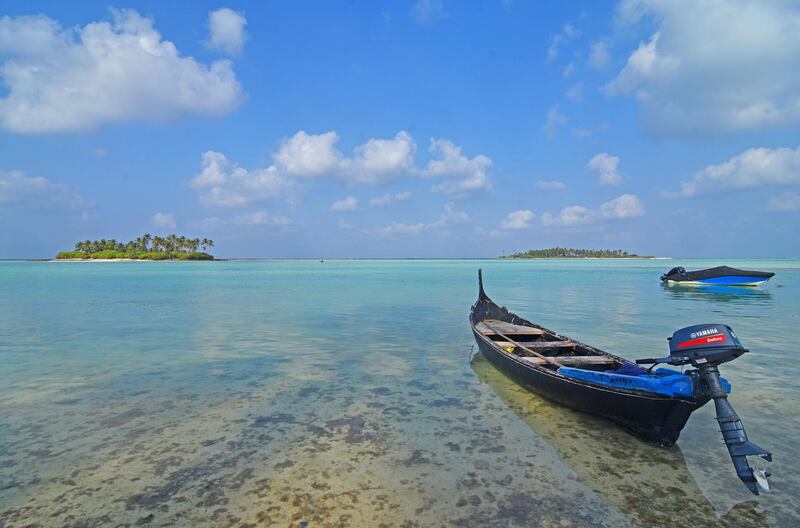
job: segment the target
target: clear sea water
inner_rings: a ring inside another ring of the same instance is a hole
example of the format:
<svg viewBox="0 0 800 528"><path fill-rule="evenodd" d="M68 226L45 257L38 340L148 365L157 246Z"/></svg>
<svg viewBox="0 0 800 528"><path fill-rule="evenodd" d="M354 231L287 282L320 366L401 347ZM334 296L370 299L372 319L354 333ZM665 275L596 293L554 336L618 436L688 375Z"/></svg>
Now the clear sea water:
<svg viewBox="0 0 800 528"><path fill-rule="evenodd" d="M716 261L646 261L253 261L198 263L78 263L0 262L0 526L297 526L304 519L312 526L570 526L798 526L800 514L800 260L726 260L729 265L775 271L778 276L761 288L726 289L668 288L658 282L659 275L676 264L695 269L723 263ZM564 409L522 390L479 356L469 361L473 341L467 321L468 309L477 296L476 268L483 267L488 295L517 313L580 340L631 358L667 354L666 339L678 327L701 322L729 323L752 352L721 368L733 385L732 400L754 442L774 452L772 494L752 497L735 476L709 405L694 414L676 446L668 450L644 444L603 421Z"/></svg>

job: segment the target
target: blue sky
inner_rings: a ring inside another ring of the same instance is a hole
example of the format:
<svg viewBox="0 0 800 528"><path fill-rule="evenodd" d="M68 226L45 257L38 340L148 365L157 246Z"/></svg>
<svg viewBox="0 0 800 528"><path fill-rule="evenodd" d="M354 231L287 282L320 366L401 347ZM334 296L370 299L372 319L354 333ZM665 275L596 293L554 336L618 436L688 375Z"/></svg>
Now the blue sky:
<svg viewBox="0 0 800 528"><path fill-rule="evenodd" d="M134 2L109 8L105 2L6 2L0 10L0 258L47 257L81 239L128 239L142 234L171 232L215 239L219 257L484 257L549 245L614 248L670 256L800 256L800 8L795 2L714 2L635 0L613 3L453 2L194 2L179 7L161 2Z"/></svg>

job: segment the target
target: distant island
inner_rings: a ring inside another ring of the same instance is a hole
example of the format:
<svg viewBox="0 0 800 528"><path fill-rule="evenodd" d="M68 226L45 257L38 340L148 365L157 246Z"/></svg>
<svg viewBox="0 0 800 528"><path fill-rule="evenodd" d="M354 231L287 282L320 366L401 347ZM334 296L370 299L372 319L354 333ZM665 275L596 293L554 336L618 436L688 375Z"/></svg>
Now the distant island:
<svg viewBox="0 0 800 528"><path fill-rule="evenodd" d="M118 260L122 259L139 260L214 260L213 256L204 251L214 245L213 241L205 238L201 239L193 239L172 234L162 237L145 234L132 241L126 242L119 242L113 239L107 240L92 241L88 240L76 243L73 251L62 251L56 255L55 260ZM197 251L201 247L203 251Z"/></svg>
<svg viewBox="0 0 800 528"><path fill-rule="evenodd" d="M580 249L570 248L555 247L544 249L534 249L505 256L499 258L514 259L535 259L558 258L654 258L650 256L643 256L617 249L613 250Z"/></svg>

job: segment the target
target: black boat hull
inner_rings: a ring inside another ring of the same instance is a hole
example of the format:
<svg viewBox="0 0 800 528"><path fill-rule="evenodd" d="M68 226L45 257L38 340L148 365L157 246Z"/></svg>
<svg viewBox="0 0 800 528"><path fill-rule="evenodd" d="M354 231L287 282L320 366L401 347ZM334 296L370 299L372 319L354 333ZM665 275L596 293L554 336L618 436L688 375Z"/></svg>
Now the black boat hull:
<svg viewBox="0 0 800 528"><path fill-rule="evenodd" d="M528 390L543 397L576 410L605 418L642 440L668 447L675 443L691 414L707 402L707 398L700 400L688 400L673 398L658 398L607 390L573 381L562 376L555 375L542 369L537 369L516 361L497 351L495 347L487 343L479 333L474 332L480 352L497 368Z"/></svg>
<svg viewBox="0 0 800 528"><path fill-rule="evenodd" d="M576 410L605 418L644 441L670 446L675 443L691 414L710 400L706 394L691 398L667 396L639 391L608 388L560 375L557 371L539 366L534 366L504 351L476 329L477 324L485 320L493 320L539 328L558 339L567 338L524 319L496 304L484 293L481 279L479 298L471 309L470 320L472 330L480 351L494 366L528 390L548 399ZM628 362L623 359L585 344L573 340L584 349L613 358L621 362Z"/></svg>

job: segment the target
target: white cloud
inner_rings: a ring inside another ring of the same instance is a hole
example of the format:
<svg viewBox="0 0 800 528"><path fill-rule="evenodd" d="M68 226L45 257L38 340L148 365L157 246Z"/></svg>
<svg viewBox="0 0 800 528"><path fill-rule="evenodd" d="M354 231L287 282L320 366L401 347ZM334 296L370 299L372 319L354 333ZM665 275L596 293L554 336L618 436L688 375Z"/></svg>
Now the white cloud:
<svg viewBox="0 0 800 528"><path fill-rule="evenodd" d="M643 204L637 196L630 194L624 194L608 202L604 203L600 206L600 214L603 218L610 219L621 219L641 217L645 214L645 209Z"/></svg>
<svg viewBox="0 0 800 528"><path fill-rule="evenodd" d="M355 148L353 157L345 167L353 180L363 183L376 183L386 176L410 170L414 165L414 154L416 150L416 145L409 134L404 131L399 131L393 139L370 139L364 144Z"/></svg>
<svg viewBox="0 0 800 528"><path fill-rule="evenodd" d="M223 154L212 151L207 151L202 156L201 163L202 171L190 181L190 186L198 190L202 202L210 205L226 207L240 207L266 199L290 196L294 188L293 182L279 171L275 166L249 171L230 162Z"/></svg>
<svg viewBox="0 0 800 528"><path fill-rule="evenodd" d="M547 227L572 227L590 224L600 220L616 220L640 217L645 214L645 209L643 204L637 196L630 194L624 194L616 198L602 204L597 211L579 205L575 205L563 208L557 216L549 213L542 214L542 224Z"/></svg>
<svg viewBox="0 0 800 528"><path fill-rule="evenodd" d="M369 201L370 205L377 206L384 206L389 204L395 201L404 201L408 200L411 196L411 192L401 192L396 194L386 193L380 196L374 197Z"/></svg>
<svg viewBox="0 0 800 528"><path fill-rule="evenodd" d="M800 123L800 70L797 58L800 53L800 7L796 2L744 0L721 2L698 2L694 0L624 0L617 11L620 24L635 24L648 17L656 22L657 30L631 54L625 66L603 90L610 95L635 94L648 127L662 133L678 135L758 129Z"/></svg>
<svg viewBox="0 0 800 528"><path fill-rule="evenodd" d="M746 189L764 186L783 186L800 184L800 147L795 149L787 148L752 148L745 151L720 164L710 165L696 173L690 181L682 183L681 190L678 194L689 197L720 191Z"/></svg>
<svg viewBox="0 0 800 528"><path fill-rule="evenodd" d="M558 227L562 226L567 227L583 225L591 222L595 216L593 212L585 207L576 205L563 208L557 217L549 213L543 213L541 218L543 226L552 227Z"/></svg>
<svg viewBox="0 0 800 528"><path fill-rule="evenodd" d="M589 61L590 66L595 69L602 70L608 65L610 58L607 42L601 40L592 43L590 50Z"/></svg>
<svg viewBox="0 0 800 528"><path fill-rule="evenodd" d="M177 227L177 222L176 215L171 213L157 212L152 216L151 221L152 225L157 228L162 228L173 229Z"/></svg>
<svg viewBox="0 0 800 528"><path fill-rule="evenodd" d="M551 62L557 58L561 47L569 41L578 38L582 32L570 24L565 24L560 32L553 37L547 51L547 61Z"/></svg>
<svg viewBox="0 0 800 528"><path fill-rule="evenodd" d="M461 148L448 139L432 139L430 146L431 157L424 167L417 167L414 158L416 145L410 135L402 130L391 139L371 139L353 149L353 156L347 157L336 147L339 137L335 130L315 135L300 131L284 142L274 156L275 163L267 168L249 171L232 163L221 153L209 151L202 155L202 170L190 182L190 186L198 190L202 202L212 205L239 207L266 199L282 197L294 198L297 178L331 178L355 185L378 185L402 178L438 178L442 180L433 189L458 197L491 187L487 171L492 165L491 159L482 154L469 158L461 153ZM400 192L390 198L396 201L408 200L410 193ZM385 198L373 198L373 205L381 205Z"/></svg>
<svg viewBox="0 0 800 528"><path fill-rule="evenodd" d="M334 131L313 135L301 130L289 139L284 141L280 149L274 156L277 163L284 168L286 173L291 175L306 176L334 175L338 173L343 156L335 146L339 139L338 134Z"/></svg>
<svg viewBox="0 0 800 528"><path fill-rule="evenodd" d="M358 204L358 199L352 196L349 196L341 200L335 202L330 206L329 210L333 212L344 212L353 211L357 208Z"/></svg>
<svg viewBox="0 0 800 528"><path fill-rule="evenodd" d="M599 184L609 186L622 184L623 178L618 169L620 158L606 153L598 153L587 163L587 168L598 173Z"/></svg>
<svg viewBox="0 0 800 528"><path fill-rule="evenodd" d="M335 130L315 135L300 131L284 142L274 157L278 165L291 175L307 177L327 177L341 179L352 183L377 184L392 180L413 169L416 145L410 135L404 131L398 132L393 139L371 139L355 148L352 157L348 158L334 145L340 140Z"/></svg>
<svg viewBox="0 0 800 528"><path fill-rule="evenodd" d="M437 220L429 223L413 223L393 222L385 227L374 229L367 229L361 230L366 234L376 235L386 237L400 234L407 235L417 235L425 232L465 223L470 221L468 214L464 212L456 211L452 202L445 204L445 211Z"/></svg>
<svg viewBox="0 0 800 528"><path fill-rule="evenodd" d="M488 169L492 164L491 159L481 154L471 159L463 155L460 147L455 145L452 141L445 139L431 139L429 150L436 158L429 161L426 167L421 173L426 176L446 176L448 180L436 186L434 190L441 191L451 195L458 196L481 190L485 190L491 187L487 174Z"/></svg>
<svg viewBox="0 0 800 528"><path fill-rule="evenodd" d="M543 131L547 137L552 139L556 135L559 126L567 122L567 118L560 113L557 105L554 105L549 108L546 121L542 128Z"/></svg>
<svg viewBox="0 0 800 528"><path fill-rule="evenodd" d="M172 42L163 39L151 20L132 10L112 10L113 22L94 22L82 27L64 29L55 21L43 15L0 18L0 55L5 59L0 65L0 79L7 90L6 96L0 98L0 127L19 133L63 132L89 129L105 123L133 120L164 121L191 114L222 115L232 111L241 99L241 89L229 61L223 60L206 65L181 54Z"/></svg>
<svg viewBox="0 0 800 528"><path fill-rule="evenodd" d="M582 101L583 95L584 86L582 82L577 82L569 87L566 92L566 96L570 99L574 101Z"/></svg>
<svg viewBox="0 0 800 528"><path fill-rule="evenodd" d="M411 9L411 14L416 23L423 25L430 25L445 17L446 17L442 0L418 0Z"/></svg>
<svg viewBox="0 0 800 528"><path fill-rule="evenodd" d="M448 202L445 206L445 211L438 220L428 225L431 227L444 227L468 222L470 219L467 213L458 211L455 211L453 202Z"/></svg>
<svg viewBox="0 0 800 528"><path fill-rule="evenodd" d="M766 206L769 211L800 211L800 194L789 192L782 195L771 198Z"/></svg>
<svg viewBox="0 0 800 528"><path fill-rule="evenodd" d="M86 200L66 184L51 181L46 178L29 176L20 171L6 171L0 170L0 205L7 206L16 206L28 208L53 208L76 209L87 206Z"/></svg>
<svg viewBox="0 0 800 528"><path fill-rule="evenodd" d="M538 180L535 184L536 188L547 191L558 191L566 189L566 184L560 181L554 180Z"/></svg>
<svg viewBox="0 0 800 528"><path fill-rule="evenodd" d="M414 235L419 234L426 229L427 224L421 223L410 224L398 222L393 222L389 225L375 230L367 230L367 234L376 234L382 236L390 236L398 234L412 234Z"/></svg>
<svg viewBox="0 0 800 528"><path fill-rule="evenodd" d="M512 230L518 230L530 228L530 223L534 218L535 216L533 212L529 210L517 210L519 211L514 211L508 214L501 224L501 229Z"/></svg>
<svg viewBox="0 0 800 528"><path fill-rule="evenodd" d="M210 12L208 21L210 33L208 43L210 47L220 50L231 55L235 55L240 53L247 38L247 34L245 28L247 21L245 17L240 13L228 8L220 8L220 9Z"/></svg>
<svg viewBox="0 0 800 528"><path fill-rule="evenodd" d="M574 62L570 62L563 68L562 73L563 77L566 78L570 78L575 72L575 66Z"/></svg>

